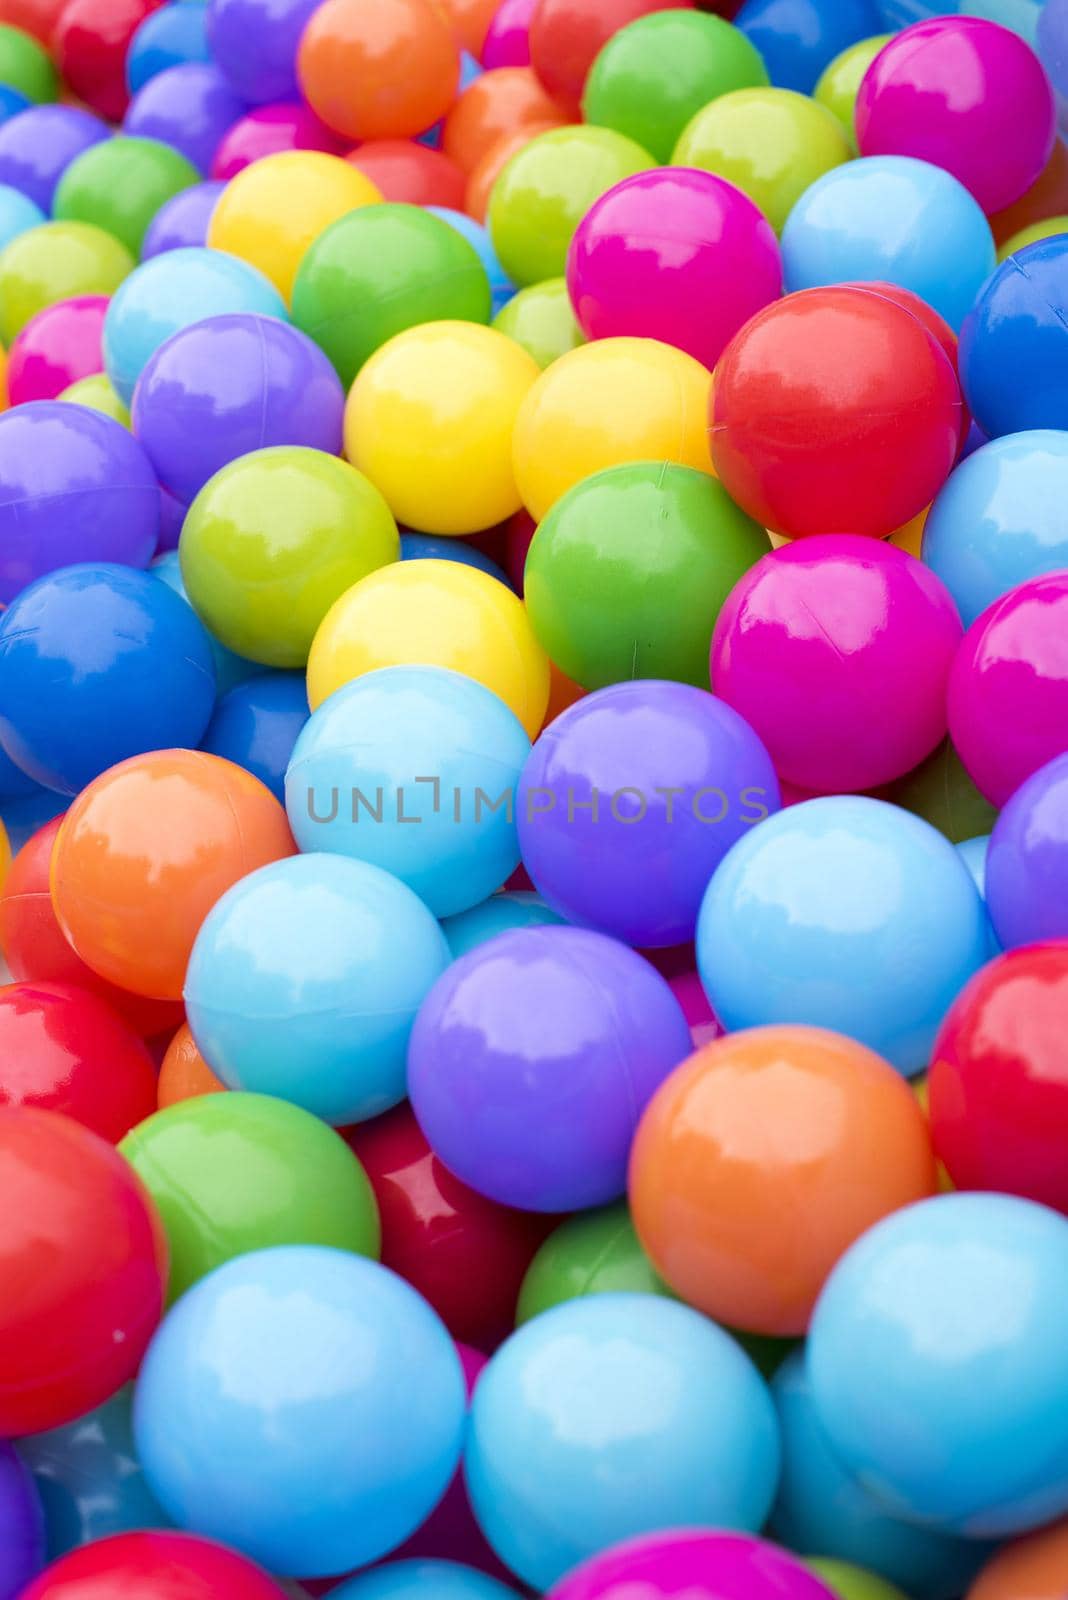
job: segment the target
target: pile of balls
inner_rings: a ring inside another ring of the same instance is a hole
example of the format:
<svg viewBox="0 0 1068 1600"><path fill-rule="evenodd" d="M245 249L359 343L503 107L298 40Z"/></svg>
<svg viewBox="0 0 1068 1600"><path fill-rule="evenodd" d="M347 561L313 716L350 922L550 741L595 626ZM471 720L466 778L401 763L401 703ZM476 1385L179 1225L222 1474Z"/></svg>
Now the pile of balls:
<svg viewBox="0 0 1068 1600"><path fill-rule="evenodd" d="M0 954L0 1423L0 1600L881 1600L1065 1600L1068 1590L1068 151L1067 0L743 0L0 0Z"/></svg>

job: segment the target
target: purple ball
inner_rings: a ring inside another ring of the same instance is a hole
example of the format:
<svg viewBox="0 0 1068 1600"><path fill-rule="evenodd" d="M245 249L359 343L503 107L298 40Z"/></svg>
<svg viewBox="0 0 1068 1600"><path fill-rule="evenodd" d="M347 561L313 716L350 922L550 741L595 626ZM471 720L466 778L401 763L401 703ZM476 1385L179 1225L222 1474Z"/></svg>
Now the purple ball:
<svg viewBox="0 0 1068 1600"><path fill-rule="evenodd" d="M182 528L189 508L180 502L164 488L159 489L161 507L160 526L157 543L156 556L178 548Z"/></svg>
<svg viewBox="0 0 1068 1600"><path fill-rule="evenodd" d="M228 130L247 113L246 104L234 93L219 67L209 63L194 62L171 67L151 78L132 100L124 119L123 130L128 135L150 138L166 143L178 151L203 173L208 174L217 148Z"/></svg>
<svg viewBox="0 0 1068 1600"><path fill-rule="evenodd" d="M591 926L642 948L665 947L691 941L707 881L733 843L782 804L771 756L749 724L726 703L693 686L668 681L638 680L598 690L570 707L540 735L525 766L517 795L517 821L523 864L544 899L568 920Z"/></svg>
<svg viewBox="0 0 1068 1600"><path fill-rule="evenodd" d="M0 1441L0 1600L14 1600L44 1565L45 1549L44 1518L33 1478L10 1444Z"/></svg>
<svg viewBox="0 0 1068 1600"><path fill-rule="evenodd" d="M987 854L985 893L988 909L999 943L1006 950L1051 939L1068 939L1068 754L1061 754L1036 771L1013 794L995 823Z"/></svg>
<svg viewBox="0 0 1068 1600"><path fill-rule="evenodd" d="M640 1595L643 1600L833 1600L832 1592L792 1554L762 1540L741 1533L694 1530L674 1530L645 1535L606 1550L578 1567L551 1590L549 1600L633 1600Z"/></svg>
<svg viewBox="0 0 1068 1600"><path fill-rule="evenodd" d="M301 99L296 72L297 50L305 25L322 0L210 0L208 15L208 41L215 59L234 91L250 104L258 105L274 101Z"/></svg>
<svg viewBox="0 0 1068 1600"><path fill-rule="evenodd" d="M8 604L27 584L48 573L75 563L101 561L146 568L156 548L160 522L160 497L156 477L143 448L127 429L107 416L83 406L56 401L39 401L22 404L0 415L0 604Z"/></svg>
<svg viewBox="0 0 1068 1600"><path fill-rule="evenodd" d="M494 1201L525 1210L553 1213L578 1210L614 1201L625 1192L629 1151L638 1119L655 1090L692 1049L686 1018L666 981L637 953L601 934L560 925L505 931L454 962L431 989L417 1017L410 1040L408 1068L409 1093L415 1114L436 1155L461 1181Z"/></svg>
<svg viewBox="0 0 1068 1600"><path fill-rule="evenodd" d="M0 125L0 183L13 187L31 199L47 214L51 214L55 189L68 166L87 149L111 136L111 129L100 119L82 108L57 104L36 105Z"/></svg>
<svg viewBox="0 0 1068 1600"><path fill-rule="evenodd" d="M227 185L223 182L214 180L201 183L179 193L163 205L148 227L143 241L141 255L142 261L174 249L189 247L205 247L211 217L219 197Z"/></svg>
<svg viewBox="0 0 1068 1600"><path fill-rule="evenodd" d="M225 465L256 450L279 445L306 446L337 456L341 450L345 394L331 362L304 333L275 319L245 312L213 316L176 332L152 355L137 384L132 407L133 430L146 452L162 485L187 506L207 481Z"/></svg>

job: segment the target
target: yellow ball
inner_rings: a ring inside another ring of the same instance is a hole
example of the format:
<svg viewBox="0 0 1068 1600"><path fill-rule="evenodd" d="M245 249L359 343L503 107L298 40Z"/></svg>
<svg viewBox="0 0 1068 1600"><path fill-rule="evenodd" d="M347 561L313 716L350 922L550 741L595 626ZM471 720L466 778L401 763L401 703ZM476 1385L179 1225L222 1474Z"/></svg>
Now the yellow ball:
<svg viewBox="0 0 1068 1600"><path fill-rule="evenodd" d="M856 153L855 116L855 105L861 82L872 62L894 35L882 34L861 40L839 53L824 70L813 91L813 98L833 113L845 129L852 150Z"/></svg>
<svg viewBox="0 0 1068 1600"><path fill-rule="evenodd" d="M501 333L483 326L455 320L423 324L397 335L378 350L358 373L349 396L345 417L345 448L348 459L378 487L399 523L429 534L462 535L484 530L510 517L522 504L512 468L512 437L520 406L539 376L539 367L527 351Z"/></svg>
<svg viewBox="0 0 1068 1600"><path fill-rule="evenodd" d="M1061 214L1037 221L1015 233L1000 246L997 257L999 263L1004 261L1027 245L1048 238L1068 233L1068 215Z"/></svg>
<svg viewBox="0 0 1068 1600"><path fill-rule="evenodd" d="M536 639L524 605L510 589L479 569L445 559L403 561L378 570L358 582L336 601L317 631L308 660L308 696L313 710L339 688L366 673L385 667L408 664L431 665L451 669L484 684L511 708L533 740L541 729L549 696L550 674L548 657Z"/></svg>
<svg viewBox="0 0 1068 1600"><path fill-rule="evenodd" d="M611 466L638 461L663 461L692 467L713 475L706 431L711 375L701 363L678 349L651 339L620 337L591 342L559 358L540 377L521 407L515 430L514 457L516 479L524 505L539 523L560 497L580 480Z"/></svg>
<svg viewBox="0 0 1068 1600"><path fill-rule="evenodd" d="M288 303L298 267L309 247L331 223L353 210L383 200L378 188L354 166L337 156L313 151L286 151L252 163L230 181L212 213L207 239L208 246L235 255L255 266L271 280Z"/></svg>

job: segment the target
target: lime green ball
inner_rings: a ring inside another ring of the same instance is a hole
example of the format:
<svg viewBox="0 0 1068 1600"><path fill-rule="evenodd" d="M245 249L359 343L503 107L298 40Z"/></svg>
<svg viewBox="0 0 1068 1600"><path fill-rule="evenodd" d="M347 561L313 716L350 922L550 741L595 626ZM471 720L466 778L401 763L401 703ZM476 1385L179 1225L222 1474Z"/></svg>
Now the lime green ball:
<svg viewBox="0 0 1068 1600"><path fill-rule="evenodd" d="M861 82L875 58L894 35L883 34L858 41L841 52L827 66L818 81L813 92L813 98L833 113L846 131L851 147L855 153L857 148L854 118L856 100Z"/></svg>
<svg viewBox="0 0 1068 1600"><path fill-rule="evenodd" d="M497 314L492 325L526 350L542 369L586 340L572 310L565 278L554 278L525 288L512 297Z"/></svg>
<svg viewBox="0 0 1068 1600"><path fill-rule="evenodd" d="M499 175L489 198L488 223L495 252L507 276L520 287L564 275L569 244L579 223L596 200L621 180L657 165L649 152L627 137L606 128L577 125L555 129L536 136L513 156Z"/></svg>
<svg viewBox="0 0 1068 1600"><path fill-rule="evenodd" d="M187 159L171 147L155 139L120 136L94 144L75 159L65 171L56 190L53 209L56 220L92 223L121 241L134 256L139 256L145 233L161 207L174 196L200 182L200 175Z"/></svg>
<svg viewBox="0 0 1068 1600"><path fill-rule="evenodd" d="M806 1563L815 1574L820 1577L840 1600L908 1600L902 1591L882 1578L844 1562L826 1559L809 1559Z"/></svg>
<svg viewBox="0 0 1068 1600"><path fill-rule="evenodd" d="M18 27L0 24L0 82L18 91L33 103L55 102L58 95L58 75L50 57L39 41Z"/></svg>
<svg viewBox="0 0 1068 1600"><path fill-rule="evenodd" d="M308 447L282 446L254 452L230 463L215 475L196 496L183 524L179 550L181 571L188 599L216 640L244 658L275 667L303 668L318 625L338 597L370 572L399 559L399 532L386 501L371 482L347 462Z"/></svg>
<svg viewBox="0 0 1068 1600"><path fill-rule="evenodd" d="M83 378L70 385L58 396L59 400L84 406L110 417L126 428L131 426L130 413L114 389L106 374L100 373Z"/></svg>
<svg viewBox="0 0 1068 1600"><path fill-rule="evenodd" d="M307 1244L330 1246L377 1259L381 1247L377 1203L364 1169L340 1135L317 1117L286 1101L258 1094L229 1092L192 1098L154 1114L128 1134L119 1147L155 1201L168 1240L170 1257L168 1292L170 1302L213 1269L242 1254L278 1245Z"/></svg>
<svg viewBox="0 0 1068 1600"><path fill-rule="evenodd" d="M999 263L1004 261L1027 245L1048 238L1068 233L1068 215L1055 215L1035 222L1013 234L998 250L997 257Z"/></svg>
<svg viewBox="0 0 1068 1600"><path fill-rule="evenodd" d="M835 114L811 98L790 90L775 88L742 89L722 96L698 112L681 135L672 158L672 164L700 168L728 180L752 198L778 233L800 195L823 174L850 159L853 153L845 131Z"/></svg>
<svg viewBox="0 0 1068 1600"><path fill-rule="evenodd" d="M610 128L634 140L666 164L676 143L692 116L717 97L733 90L769 85L769 78L762 56L744 33L722 18L698 11L666 10L643 16L614 33L595 59L584 89L583 108L586 122Z"/></svg>
<svg viewBox="0 0 1068 1600"><path fill-rule="evenodd" d="M445 320L488 324L492 307L489 279L474 247L450 224L421 207L405 204L380 204L356 209L330 225L307 251L297 272L292 299L292 321L325 351L347 389L367 359L392 337L419 324Z"/></svg>
<svg viewBox="0 0 1068 1600"><path fill-rule="evenodd" d="M136 266L133 256L113 235L96 226L81 222L50 222L30 229L16 237L0 253L0 340L6 348L30 319L43 309L61 300L84 295L111 295Z"/></svg>
<svg viewBox="0 0 1068 1600"><path fill-rule="evenodd" d="M517 1326L553 1307L584 1295L612 1292L646 1293L669 1296L671 1292L655 1272L639 1242L625 1202L581 1213L556 1228L537 1252L523 1280L517 1307Z"/></svg>
<svg viewBox="0 0 1068 1600"><path fill-rule="evenodd" d="M560 669L584 688L595 689L634 678L672 679L708 689L711 634L719 612L732 588L749 568L772 548L767 532L736 505L718 481L694 468L643 461L610 468L579 482L554 505L540 525L529 550L525 571L526 604L537 638Z"/></svg>
<svg viewBox="0 0 1068 1600"><path fill-rule="evenodd" d="M918 767L880 792L879 796L924 819L955 844L990 833L998 812L975 787L955 749L947 739Z"/></svg>

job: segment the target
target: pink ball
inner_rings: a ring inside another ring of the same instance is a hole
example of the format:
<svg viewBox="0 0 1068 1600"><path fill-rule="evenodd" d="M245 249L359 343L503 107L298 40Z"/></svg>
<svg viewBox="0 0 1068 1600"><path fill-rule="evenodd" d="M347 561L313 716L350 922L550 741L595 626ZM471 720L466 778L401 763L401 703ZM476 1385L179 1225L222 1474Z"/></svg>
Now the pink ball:
<svg viewBox="0 0 1068 1600"><path fill-rule="evenodd" d="M950 677L948 700L949 724L951 739L974 783L992 804L1000 808L1026 779L1053 758L1068 750L1068 572L1056 572L1027 581L993 603L969 628L957 654Z"/></svg>
<svg viewBox="0 0 1068 1600"><path fill-rule="evenodd" d="M892 781L918 765L943 739L947 729L946 686L963 630L954 603L941 581L919 561L895 546L853 535L816 535L765 554L736 584L718 618L711 643L712 690L740 713L763 740L782 779L801 788L824 793L860 791Z"/></svg>
<svg viewBox="0 0 1068 1600"><path fill-rule="evenodd" d="M831 1591L793 1556L771 1544L745 1534L692 1531L669 1531L636 1538L594 1557L563 1579L550 1593L549 1600L835 1600Z"/></svg>
<svg viewBox="0 0 1068 1600"><path fill-rule="evenodd" d="M101 342L104 319L109 301L105 296L82 296L57 302L43 309L24 326L11 345L8 360L8 392L12 406L31 401L54 399L73 382L104 371Z"/></svg>
<svg viewBox="0 0 1068 1600"><path fill-rule="evenodd" d="M311 150L340 155L348 147L324 126L308 107L298 102L281 102L258 107L233 125L218 146L212 163L211 174L212 178L228 180L255 161L274 154L294 150Z"/></svg>
<svg viewBox="0 0 1068 1600"><path fill-rule="evenodd" d="M697 971L687 971L668 978L668 983L681 1007L690 1032L695 1050L723 1035L724 1030L709 1003Z"/></svg>
<svg viewBox="0 0 1068 1600"><path fill-rule="evenodd" d="M856 104L855 122L860 152L863 156L891 154L915 157L944 168L965 185L989 215L1011 205L1034 183L1051 157L1056 129L1056 113L1052 89L1037 56L1018 34L980 17L935 17L905 28L880 51L863 79Z"/></svg>
<svg viewBox="0 0 1068 1600"><path fill-rule="evenodd" d="M684 350L711 369L734 334L757 312L782 295L782 261L774 231L756 205L733 185L709 173L686 168L661 168L634 175L612 188L593 205L574 235L567 262L568 290L577 319L590 340L625 335L653 338Z"/></svg>
<svg viewBox="0 0 1068 1600"><path fill-rule="evenodd" d="M490 23L482 49L481 60L483 67L488 70L509 66L529 66L531 61L529 38L529 26L538 0L503 0Z"/></svg>

